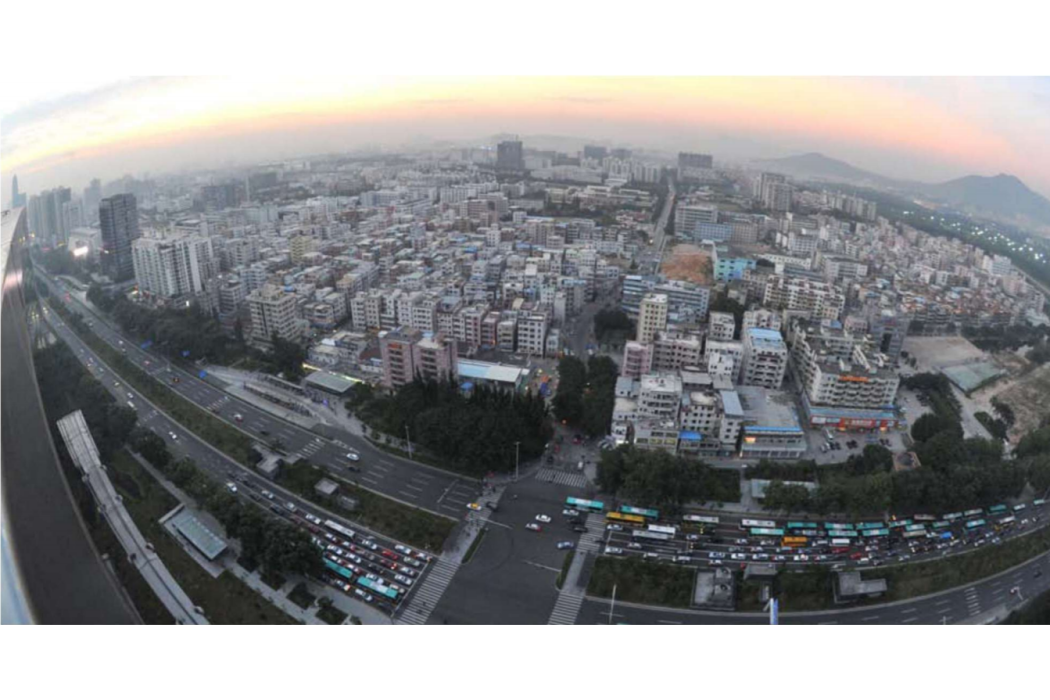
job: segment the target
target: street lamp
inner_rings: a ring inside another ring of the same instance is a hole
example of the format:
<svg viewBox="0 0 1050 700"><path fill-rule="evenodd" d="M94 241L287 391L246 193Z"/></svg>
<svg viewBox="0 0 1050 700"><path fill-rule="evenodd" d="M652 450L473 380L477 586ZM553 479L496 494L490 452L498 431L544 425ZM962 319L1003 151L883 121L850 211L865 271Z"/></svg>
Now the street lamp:
<svg viewBox="0 0 1050 700"><path fill-rule="evenodd" d="M516 483L519 477L520 455L520 441L515 441L516 451L515 477L514 479Z"/></svg>

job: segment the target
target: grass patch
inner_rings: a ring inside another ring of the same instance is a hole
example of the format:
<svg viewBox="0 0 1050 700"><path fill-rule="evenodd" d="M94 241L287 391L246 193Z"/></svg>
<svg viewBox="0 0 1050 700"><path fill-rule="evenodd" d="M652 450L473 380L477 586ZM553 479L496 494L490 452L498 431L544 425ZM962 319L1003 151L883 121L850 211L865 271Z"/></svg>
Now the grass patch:
<svg viewBox="0 0 1050 700"><path fill-rule="evenodd" d="M611 598L614 585L616 586L616 599L643 604L687 608L690 604L696 571L695 567L682 567L663 562L648 562L639 558L619 558L600 556L596 560L587 589L588 595L604 598Z"/></svg>
<svg viewBox="0 0 1050 700"><path fill-rule="evenodd" d="M284 487L342 516L415 547L438 553L455 526L455 521L403 504L347 482L340 477L305 461L301 460L282 468L278 481ZM314 485L324 475L340 484L340 492L358 501L358 508L351 512L339 504L338 500L321 497L314 490Z"/></svg>
<svg viewBox="0 0 1050 700"><path fill-rule="evenodd" d="M887 567L864 573L866 578L886 578L888 589L886 595L880 598L858 601L846 607L855 607L901 601L957 587L994 575L1031 559L1050 550L1050 526L996 546L986 546L968 553L925 562ZM826 609L836 607L832 601L832 584L836 573L824 568L819 568L802 572L782 572L779 577L783 611L801 611ZM756 588L749 587L748 581L741 587L740 610L760 610Z"/></svg>
<svg viewBox="0 0 1050 700"><path fill-rule="evenodd" d="M211 624L296 624L296 621L264 599L248 586L228 572L223 572L218 578L214 578L200 567L163 528L158 520L178 503L130 454L123 450L116 454L109 466L110 472L119 471L133 478L142 490L139 498L128 492L122 493L125 507L145 538L153 544L157 553L172 575L195 604L200 606Z"/></svg>
<svg viewBox="0 0 1050 700"><path fill-rule="evenodd" d="M55 303L51 306L70 326L77 334L121 379L196 435L210 444L243 464L247 464L251 441L248 436L175 393L164 384L134 364L83 324L74 321L71 312L61 303Z"/></svg>
<svg viewBox="0 0 1050 700"><path fill-rule="evenodd" d="M341 611L337 608L333 606L329 606L320 609L316 615L318 618L330 625L340 625L347 619L347 614Z"/></svg>
<svg viewBox="0 0 1050 700"><path fill-rule="evenodd" d="M304 610L309 608L317 598L307 591L306 584L300 581L287 596L290 600Z"/></svg>
<svg viewBox="0 0 1050 700"><path fill-rule="evenodd" d="M487 528L481 530L472 542L463 559L462 564L466 564L470 562L476 551L479 547L487 531Z"/></svg>
<svg viewBox="0 0 1050 700"><path fill-rule="evenodd" d="M557 589L561 589L574 558L575 552L573 549L566 552L561 569L555 583Z"/></svg>

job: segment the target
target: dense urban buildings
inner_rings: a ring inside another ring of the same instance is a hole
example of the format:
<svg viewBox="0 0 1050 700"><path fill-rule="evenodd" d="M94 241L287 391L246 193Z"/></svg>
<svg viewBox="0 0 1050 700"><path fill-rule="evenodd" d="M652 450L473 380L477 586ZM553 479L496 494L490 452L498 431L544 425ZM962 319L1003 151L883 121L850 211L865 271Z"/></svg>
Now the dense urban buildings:
<svg viewBox="0 0 1050 700"><path fill-rule="evenodd" d="M136 197L132 194L120 194L101 200L99 207L99 221L101 232L102 248L100 252L101 271L115 281L126 280L134 275L134 263L131 244L141 236Z"/></svg>

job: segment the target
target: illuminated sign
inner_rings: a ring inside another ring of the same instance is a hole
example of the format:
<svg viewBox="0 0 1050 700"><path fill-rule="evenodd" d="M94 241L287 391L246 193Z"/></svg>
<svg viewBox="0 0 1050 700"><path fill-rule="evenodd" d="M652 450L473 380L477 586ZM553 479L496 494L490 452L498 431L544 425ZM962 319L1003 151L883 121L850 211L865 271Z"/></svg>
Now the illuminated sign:
<svg viewBox="0 0 1050 700"><path fill-rule="evenodd" d="M868 378L855 376L840 376L838 381L850 382L867 383L870 381Z"/></svg>

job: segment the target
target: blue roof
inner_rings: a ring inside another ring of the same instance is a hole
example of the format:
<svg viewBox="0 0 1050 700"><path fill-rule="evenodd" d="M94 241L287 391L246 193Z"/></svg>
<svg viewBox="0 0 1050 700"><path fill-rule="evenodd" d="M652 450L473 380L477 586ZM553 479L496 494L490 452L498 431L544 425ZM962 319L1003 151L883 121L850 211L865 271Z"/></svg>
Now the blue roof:
<svg viewBox="0 0 1050 700"><path fill-rule="evenodd" d="M680 431L679 438L683 440L692 440L699 441L703 439L703 436L699 432L693 431Z"/></svg>
<svg viewBox="0 0 1050 700"><path fill-rule="evenodd" d="M751 328L748 332L751 337L774 340L783 340L780 331L762 328Z"/></svg>

